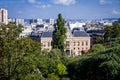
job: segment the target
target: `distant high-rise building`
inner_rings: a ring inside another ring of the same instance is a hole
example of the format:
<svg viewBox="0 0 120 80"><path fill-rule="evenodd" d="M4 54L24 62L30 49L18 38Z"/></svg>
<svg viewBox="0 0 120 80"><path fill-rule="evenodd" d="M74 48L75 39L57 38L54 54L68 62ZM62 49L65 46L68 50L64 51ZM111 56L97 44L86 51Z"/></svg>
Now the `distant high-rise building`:
<svg viewBox="0 0 120 80"><path fill-rule="evenodd" d="M8 11L6 9L0 8L0 23L8 24Z"/></svg>
<svg viewBox="0 0 120 80"><path fill-rule="evenodd" d="M46 22L47 23L51 25L53 25L55 23L54 19L47 19Z"/></svg>
<svg viewBox="0 0 120 80"><path fill-rule="evenodd" d="M38 18L37 20L37 24L43 24L43 20Z"/></svg>
<svg viewBox="0 0 120 80"><path fill-rule="evenodd" d="M9 17L8 22L15 22L17 26L18 25L20 24L24 25L24 19L16 18L10 18Z"/></svg>

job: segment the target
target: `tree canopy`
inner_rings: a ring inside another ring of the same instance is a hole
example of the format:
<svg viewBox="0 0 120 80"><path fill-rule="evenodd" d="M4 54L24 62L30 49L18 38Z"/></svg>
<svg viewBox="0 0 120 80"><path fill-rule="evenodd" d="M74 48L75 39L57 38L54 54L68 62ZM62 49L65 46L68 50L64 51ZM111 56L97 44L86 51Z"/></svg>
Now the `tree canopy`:
<svg viewBox="0 0 120 80"><path fill-rule="evenodd" d="M104 30L105 32L104 38L105 42L110 41L111 37L112 38L120 37L120 24L115 24L112 26L107 26L109 25L105 26Z"/></svg>
<svg viewBox="0 0 120 80"><path fill-rule="evenodd" d="M55 26L55 29L53 33L53 48L57 48L61 50L61 51L65 51L64 50L65 47L64 42L66 38L66 32L65 23L64 19L63 19L61 14L58 14L58 17L57 22Z"/></svg>
<svg viewBox="0 0 120 80"><path fill-rule="evenodd" d="M107 44L106 42L107 46L108 44L107 49L96 52L93 54L90 53L90 54L83 55L82 57L77 59L78 60L72 61L67 65L68 69L69 76L71 76L71 79L74 80L80 80L78 79L85 80L119 80L120 72L120 53L119 55L120 49L120 44L119 46L120 42L119 44L120 39L118 38L113 38L115 39L111 39ZM111 43L114 43L114 45L111 45ZM115 46L116 45L118 46Z"/></svg>
<svg viewBox="0 0 120 80"><path fill-rule="evenodd" d="M4 80L8 79L7 80L15 79L24 80L28 79L31 80L33 78L35 78L39 80L40 78L41 77L36 75L40 75L39 70L38 72L36 64L35 60L34 60L37 55L40 54L40 44L35 42L34 41L29 38L31 37L26 37L24 38L19 36L19 35L22 30L23 26L19 25L18 26L14 23L10 23L7 25L1 25L0 28L1 29L0 32L0 79Z"/></svg>
<svg viewBox="0 0 120 80"><path fill-rule="evenodd" d="M105 50L105 47L101 44L94 44L90 50L90 52L94 53Z"/></svg>

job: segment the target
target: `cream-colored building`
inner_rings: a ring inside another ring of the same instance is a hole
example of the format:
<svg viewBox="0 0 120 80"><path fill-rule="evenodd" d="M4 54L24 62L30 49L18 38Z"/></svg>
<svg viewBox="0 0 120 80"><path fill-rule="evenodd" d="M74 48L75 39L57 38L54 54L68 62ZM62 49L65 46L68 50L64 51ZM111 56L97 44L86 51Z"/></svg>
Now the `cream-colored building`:
<svg viewBox="0 0 120 80"><path fill-rule="evenodd" d="M67 31L67 38L65 42L66 46L65 51L68 56L75 56L82 55L81 52L87 52L90 48L90 38L88 34L84 31L74 30L73 32L69 31ZM41 42L43 45L42 46L42 50L47 49L50 51L52 48L51 41L52 43L52 32L43 32L42 36L41 37Z"/></svg>
<svg viewBox="0 0 120 80"><path fill-rule="evenodd" d="M8 24L8 11L6 9L0 8L0 23Z"/></svg>
<svg viewBox="0 0 120 80"><path fill-rule="evenodd" d="M72 34L70 33L67 34L66 44L66 48L65 51L66 49L66 54L69 56L75 56L82 55L82 52L88 52L88 51L90 48L90 38L88 34L84 31L74 31Z"/></svg>
<svg viewBox="0 0 120 80"><path fill-rule="evenodd" d="M47 49L49 52L52 48L52 43L51 45L52 41L52 32L46 31L48 32L43 32L41 36L41 39L40 40L42 44L41 50Z"/></svg>

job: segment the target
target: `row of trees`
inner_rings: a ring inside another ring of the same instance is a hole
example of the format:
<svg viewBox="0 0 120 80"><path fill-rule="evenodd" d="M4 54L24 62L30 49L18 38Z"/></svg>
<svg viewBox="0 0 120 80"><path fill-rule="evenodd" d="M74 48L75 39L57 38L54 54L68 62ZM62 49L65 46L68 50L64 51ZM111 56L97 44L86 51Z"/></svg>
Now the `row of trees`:
<svg viewBox="0 0 120 80"><path fill-rule="evenodd" d="M84 55L81 57L77 58L74 60L70 60L70 61L67 66L68 70L69 76L72 80L119 80L120 78L120 52L119 54L120 50L120 38L115 38L111 40L104 46L107 49L100 48L96 49L95 46L100 46L103 44L95 44L94 49L95 47L95 50L92 52L88 54Z"/></svg>
<svg viewBox="0 0 120 80"><path fill-rule="evenodd" d="M100 43L101 44L105 43L109 41L110 41L111 37L112 38L120 37L120 24L113 24L112 26L108 25L105 26L101 29L104 30L104 35L102 36L98 36L95 41L94 44Z"/></svg>

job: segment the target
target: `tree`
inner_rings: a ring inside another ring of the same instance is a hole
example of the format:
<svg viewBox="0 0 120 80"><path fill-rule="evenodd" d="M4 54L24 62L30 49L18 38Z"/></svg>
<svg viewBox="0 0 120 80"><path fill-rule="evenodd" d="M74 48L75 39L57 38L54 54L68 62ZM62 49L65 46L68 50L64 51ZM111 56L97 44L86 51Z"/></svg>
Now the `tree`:
<svg viewBox="0 0 120 80"><path fill-rule="evenodd" d="M58 18L57 21L54 32L53 33L53 48L57 48L64 52L64 48L65 48L64 42L66 38L66 32L65 23L64 19L63 19L61 14L58 14Z"/></svg>
<svg viewBox="0 0 120 80"><path fill-rule="evenodd" d="M90 52L96 53L97 52L105 50L105 47L101 44L94 44L90 50Z"/></svg>
<svg viewBox="0 0 120 80"><path fill-rule="evenodd" d="M67 69L67 67L63 64L58 64L57 66L57 70L56 68L55 73L59 75L61 77L67 74L68 74Z"/></svg>
<svg viewBox="0 0 120 80"><path fill-rule="evenodd" d="M61 51L58 49L52 49L51 51L46 54L41 54L37 56L36 60L38 69L40 70L38 71L42 71L41 72L43 76L43 77L47 78L51 78L56 76L56 77L59 75L55 74L55 69L57 69L57 65L62 63L61 60Z"/></svg>
<svg viewBox="0 0 120 80"><path fill-rule="evenodd" d="M94 43L99 44L103 44L104 42L104 37L100 36L96 38L96 42Z"/></svg>
<svg viewBox="0 0 120 80"><path fill-rule="evenodd" d="M12 63L12 58L13 60L12 56L15 55L16 55L17 45L17 39L21 30L21 29L18 25L17 27L14 23L10 23L7 25L1 25L0 28L1 29L0 34L0 45L1 43L0 48L0 54L3 56L0 56L0 63L2 64L1 67L3 68L1 68L3 75L2 73L2 77L4 77L10 79L10 78L12 71L11 73L12 68L11 70L11 66L13 67L15 67L11 65Z"/></svg>
<svg viewBox="0 0 120 80"><path fill-rule="evenodd" d="M109 45L109 47L107 49L103 50L102 50L99 52L94 52L97 54L88 54L84 55L69 63L67 66L70 79L75 80L119 80L120 76L120 52L119 54L120 50L120 45L117 44L120 44L120 38L114 38L109 41L111 42L109 42L105 45ZM114 45L111 45L112 44Z"/></svg>
<svg viewBox="0 0 120 80"><path fill-rule="evenodd" d="M53 74L48 74L48 76L47 80L58 80L59 78L57 75Z"/></svg>
<svg viewBox="0 0 120 80"><path fill-rule="evenodd" d="M104 44L107 48L110 48L120 46L120 37L116 38L113 38L108 42Z"/></svg>
<svg viewBox="0 0 120 80"><path fill-rule="evenodd" d="M112 35L112 26L105 26L104 31L105 31L104 38L105 42L109 41L111 39Z"/></svg>
<svg viewBox="0 0 120 80"><path fill-rule="evenodd" d="M1 29L0 34L0 45L1 43L0 48L0 79L5 80L3 79L8 80L15 79L24 80L29 78L29 80L33 78L31 77L37 78L35 79L40 79L40 76L35 76L37 75L41 75L38 70L38 68L37 68L35 59L40 53L40 44L35 42L28 37L25 38L19 37L19 35L22 30L22 26L20 25L18 25L18 26L13 23L9 23L8 25L1 25L0 28ZM27 77L28 76L30 77Z"/></svg>
<svg viewBox="0 0 120 80"><path fill-rule="evenodd" d="M111 37L112 38L120 37L120 25L119 24L115 24L112 26L105 26L104 30L105 32L104 38L105 42L110 41Z"/></svg>
<svg viewBox="0 0 120 80"><path fill-rule="evenodd" d="M115 24L114 23L113 27L112 31L113 29L112 38L120 37L120 25L119 24Z"/></svg>

